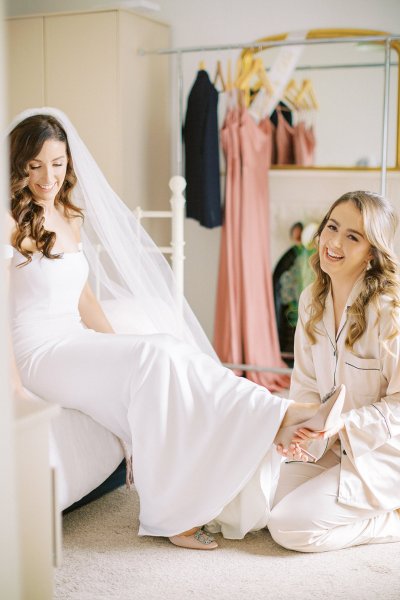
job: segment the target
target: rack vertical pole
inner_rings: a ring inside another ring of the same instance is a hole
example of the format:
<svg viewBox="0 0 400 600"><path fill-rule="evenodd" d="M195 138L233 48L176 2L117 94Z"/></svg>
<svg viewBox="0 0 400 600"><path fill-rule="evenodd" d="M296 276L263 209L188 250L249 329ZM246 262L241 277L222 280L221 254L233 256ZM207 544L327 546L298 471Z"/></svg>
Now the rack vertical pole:
<svg viewBox="0 0 400 600"><path fill-rule="evenodd" d="M382 196L385 196L387 187L387 164L388 142L389 103L390 79L390 61L391 39L387 38L385 42L385 53L384 76L384 85L383 108L382 142L381 169L381 173L380 192Z"/></svg>
<svg viewBox="0 0 400 600"><path fill-rule="evenodd" d="M177 175L183 176L183 155L182 138L183 116L183 80L182 57L182 53L178 51L177 56L177 68L178 90L178 115L177 150Z"/></svg>

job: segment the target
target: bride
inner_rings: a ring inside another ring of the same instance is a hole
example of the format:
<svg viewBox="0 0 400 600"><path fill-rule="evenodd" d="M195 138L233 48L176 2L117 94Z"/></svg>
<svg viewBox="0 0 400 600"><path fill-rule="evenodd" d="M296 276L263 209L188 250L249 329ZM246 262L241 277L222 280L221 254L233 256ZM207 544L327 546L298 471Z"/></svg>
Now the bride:
<svg viewBox="0 0 400 600"><path fill-rule="evenodd" d="M321 431L340 415L345 390L338 390L326 404L303 404L273 396L264 388L235 375L221 365L189 307L177 294L169 267L158 250L108 184L71 123L61 111L48 108L23 112L12 124L10 135L10 211L6 218L8 242L6 250L10 287L10 324L14 359L13 378L15 393L24 394L26 389L46 400L86 413L131 446L136 488L140 498L140 535L166 536L176 545L209 550L218 546L209 532L221 531L226 537L241 539L248 531L266 527L281 460L273 443L288 447L298 425ZM119 307L126 307L146 325L146 332L116 333L88 283L95 270L100 274L101 297ZM297 444L289 449L294 458L306 460L306 455ZM94 247L102 245L100 260Z"/></svg>

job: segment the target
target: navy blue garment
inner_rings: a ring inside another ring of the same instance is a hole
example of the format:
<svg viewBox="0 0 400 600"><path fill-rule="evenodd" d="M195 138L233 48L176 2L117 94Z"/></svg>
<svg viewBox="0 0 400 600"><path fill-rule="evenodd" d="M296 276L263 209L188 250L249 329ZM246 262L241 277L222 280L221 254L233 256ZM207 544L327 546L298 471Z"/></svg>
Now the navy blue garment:
<svg viewBox="0 0 400 600"><path fill-rule="evenodd" d="M199 70L195 81L189 94L183 134L185 146L185 175L187 183L186 194L186 215L197 220L205 227L211 228L222 225L222 215L220 185L219 158L219 137L217 111L218 103L218 93L205 70Z"/></svg>
<svg viewBox="0 0 400 600"><path fill-rule="evenodd" d="M280 106L282 110L282 114L291 127L293 123L293 119L292 112L284 102L280 101L279 102L279 106ZM274 110L271 115L270 118L271 122L276 126L277 126L278 122L277 112L278 111Z"/></svg>

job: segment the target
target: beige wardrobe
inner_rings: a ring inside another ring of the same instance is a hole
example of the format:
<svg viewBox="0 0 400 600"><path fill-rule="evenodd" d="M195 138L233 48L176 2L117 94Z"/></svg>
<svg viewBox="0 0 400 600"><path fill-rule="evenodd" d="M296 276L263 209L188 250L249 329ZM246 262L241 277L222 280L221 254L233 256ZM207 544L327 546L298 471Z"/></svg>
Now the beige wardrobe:
<svg viewBox="0 0 400 600"><path fill-rule="evenodd" d="M145 209L165 209L169 207L170 143L169 66L167 57L150 56L142 57L138 55L138 48L168 47L170 31L167 25L129 11L116 9L90 12L63 13L6 19L9 52L8 62L9 115L10 119L22 110L30 107L53 106L65 111L88 146L110 183L127 205L133 208L138 205Z"/></svg>

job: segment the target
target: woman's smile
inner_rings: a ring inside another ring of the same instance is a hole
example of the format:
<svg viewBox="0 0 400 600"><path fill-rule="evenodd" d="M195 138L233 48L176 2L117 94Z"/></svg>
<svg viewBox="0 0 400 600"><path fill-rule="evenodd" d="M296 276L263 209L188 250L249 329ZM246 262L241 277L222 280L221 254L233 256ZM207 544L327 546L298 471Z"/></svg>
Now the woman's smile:
<svg viewBox="0 0 400 600"><path fill-rule="evenodd" d="M320 263L321 269L331 277L337 278L341 281L355 281L366 268L371 255L371 246L365 235L361 212L350 202L346 202L335 207L320 235L319 244Z"/></svg>
<svg viewBox="0 0 400 600"><path fill-rule="evenodd" d="M344 257L344 256L333 251L328 248L326 248L326 256L328 260L332 260L335 262L337 262L345 258Z"/></svg>

